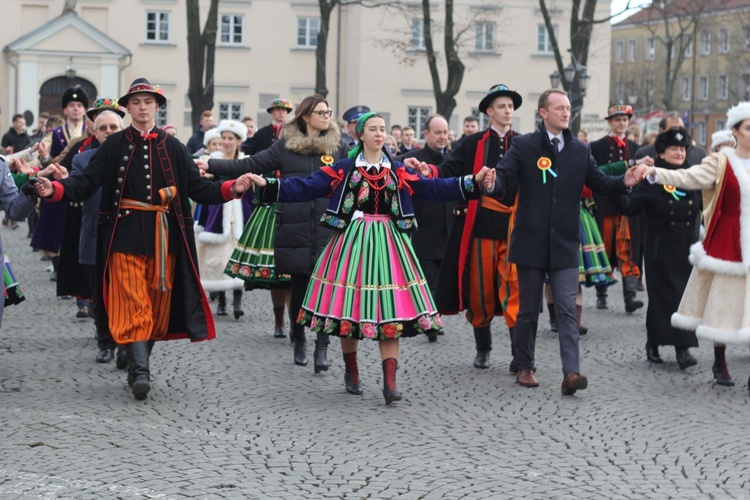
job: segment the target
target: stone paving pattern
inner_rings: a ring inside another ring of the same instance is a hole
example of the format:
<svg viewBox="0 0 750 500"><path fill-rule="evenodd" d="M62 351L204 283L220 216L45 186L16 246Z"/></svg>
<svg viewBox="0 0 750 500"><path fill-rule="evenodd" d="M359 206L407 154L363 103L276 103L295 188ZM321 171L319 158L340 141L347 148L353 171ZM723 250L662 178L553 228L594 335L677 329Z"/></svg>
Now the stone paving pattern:
<svg viewBox="0 0 750 500"><path fill-rule="evenodd" d="M126 385L124 373L111 364L94 363L93 321L76 319L74 301L57 299L44 262L28 248L25 223L17 231L2 229L10 256L28 301L6 309L0 342L0 498L160 498L350 498L354 499L519 498L749 498L750 490L750 410L747 381L750 370L747 348L729 347L727 360L738 383L733 389L713 385L711 374L712 348L706 343L693 351L700 365L680 372L671 349L662 349L665 365L649 365L644 358L645 312L625 315L619 285L610 291L610 311L595 310L593 289L585 292L584 322L591 330L581 341L583 372L590 378L589 388L570 398L560 395L561 373L557 340L543 314L537 344L539 389L522 389L508 372L509 346L505 325L496 327L490 370L475 370L473 336L463 317L445 317L447 334L432 345L423 337L403 341L398 381L405 399L387 408L382 397L382 372L376 344L362 341L359 353L364 396L346 394L338 340L331 343L330 372L313 375L311 342L307 345L312 364L305 368L293 365L290 341L272 338L272 314L268 292L258 291L244 294L245 318L217 318L218 339L193 345L186 341L158 343L152 357L153 388L146 402L135 402Z"/></svg>

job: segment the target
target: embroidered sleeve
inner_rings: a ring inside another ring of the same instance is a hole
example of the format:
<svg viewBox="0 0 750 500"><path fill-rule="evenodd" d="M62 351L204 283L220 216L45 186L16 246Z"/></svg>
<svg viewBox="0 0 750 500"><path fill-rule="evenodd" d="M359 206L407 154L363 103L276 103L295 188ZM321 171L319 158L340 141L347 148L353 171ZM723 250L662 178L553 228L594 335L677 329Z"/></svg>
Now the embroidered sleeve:
<svg viewBox="0 0 750 500"><path fill-rule="evenodd" d="M479 191L474 175L466 175L459 178L461 188L461 192L464 199L475 199L479 197Z"/></svg>

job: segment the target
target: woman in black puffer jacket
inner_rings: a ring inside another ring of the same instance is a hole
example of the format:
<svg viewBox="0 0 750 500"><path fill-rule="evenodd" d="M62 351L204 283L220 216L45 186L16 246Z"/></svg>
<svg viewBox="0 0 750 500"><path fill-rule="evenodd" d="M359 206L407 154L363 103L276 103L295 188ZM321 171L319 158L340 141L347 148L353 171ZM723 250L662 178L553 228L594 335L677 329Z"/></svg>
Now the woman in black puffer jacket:
<svg viewBox="0 0 750 500"><path fill-rule="evenodd" d="M273 143L271 147L259 153L240 160L223 160L211 159L208 163L198 162L199 168L212 174L235 178L245 173L271 174L277 171L280 178L307 177L321 167L346 157L347 147L342 143L338 127L331 117L332 113L325 98L316 94L303 99L297 109L295 118L283 128L281 139ZM277 273L291 274L291 300L289 311L294 343L294 363L303 366L307 365L305 329L296 322L313 269L331 234L330 230L320 225L319 221L327 206L327 200L319 199L311 202L297 203L281 203L277 205L275 245L275 262ZM315 372L328 370L327 354L328 335L318 333L314 358Z"/></svg>

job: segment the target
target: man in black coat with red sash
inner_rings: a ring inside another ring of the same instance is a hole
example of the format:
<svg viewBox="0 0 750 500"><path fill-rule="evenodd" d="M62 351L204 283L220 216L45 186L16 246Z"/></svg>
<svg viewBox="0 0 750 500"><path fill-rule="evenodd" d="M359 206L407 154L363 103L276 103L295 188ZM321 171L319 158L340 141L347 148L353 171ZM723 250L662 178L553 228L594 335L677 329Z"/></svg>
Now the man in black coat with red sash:
<svg viewBox="0 0 750 500"><path fill-rule="evenodd" d="M150 389L149 357L154 341L187 338L194 342L215 338L215 329L208 302L199 280L189 197L201 203L218 204L240 196L249 186L249 179L213 183L203 178L184 146L175 138L155 126L154 117L158 108L167 102L161 90L142 77L133 82L127 94L118 101L132 117L132 125L123 131L113 134L98 148L87 169L80 175L53 182L43 179L37 186L38 193L50 202L85 200L102 186L96 265L97 271L96 302L105 306L96 308L97 327L104 332L108 328L116 343L126 345L129 365L128 382L136 399L145 399Z"/></svg>

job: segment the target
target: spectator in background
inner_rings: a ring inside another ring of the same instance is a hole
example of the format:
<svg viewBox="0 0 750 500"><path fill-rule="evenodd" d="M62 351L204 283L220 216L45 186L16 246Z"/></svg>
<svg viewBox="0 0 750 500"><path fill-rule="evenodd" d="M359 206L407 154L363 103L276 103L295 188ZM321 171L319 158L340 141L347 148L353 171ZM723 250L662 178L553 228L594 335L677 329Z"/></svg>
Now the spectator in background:
<svg viewBox="0 0 750 500"><path fill-rule="evenodd" d="M458 140L454 141L452 147L454 148L458 146L465 138L478 132L479 130L479 125L478 118L475 116L471 115L464 118L463 123L463 134Z"/></svg>
<svg viewBox="0 0 750 500"><path fill-rule="evenodd" d="M649 146L654 144L657 136L658 136L658 132L656 131L651 131L646 133L643 137L642 144L641 142L641 147Z"/></svg>
<svg viewBox="0 0 750 500"><path fill-rule="evenodd" d="M396 139L392 135L388 135L385 139L384 145L390 155L394 156L398 155L398 143Z"/></svg>
<svg viewBox="0 0 750 500"><path fill-rule="evenodd" d="M12 125L8 131L2 136L2 146L4 149L6 154L11 154L25 149L31 145L31 140L26 130L26 121L22 114L15 114L12 118Z"/></svg>
<svg viewBox="0 0 750 500"><path fill-rule="evenodd" d="M40 142L49 129L47 125L48 119L50 115L48 112L42 112L38 119L38 126L30 137L32 143Z"/></svg>
<svg viewBox="0 0 750 500"><path fill-rule="evenodd" d="M642 133L641 128L637 125L630 125L627 130L627 139L639 144L641 143Z"/></svg>
<svg viewBox="0 0 750 500"><path fill-rule="evenodd" d="M211 110L206 110L202 112L199 124L193 135L189 140L186 146L188 151L191 155L201 148L205 132L214 126L214 118Z"/></svg>
<svg viewBox="0 0 750 500"><path fill-rule="evenodd" d="M390 134L396 141L398 145L401 142L402 136L402 128L399 124L395 124L391 127L390 132Z"/></svg>
<svg viewBox="0 0 750 500"><path fill-rule="evenodd" d="M242 119L243 124L247 127L247 137L243 141L240 147L241 151L246 154L250 144L250 139L255 135L256 131L256 126L253 118L246 116Z"/></svg>
<svg viewBox="0 0 750 500"><path fill-rule="evenodd" d="M294 110L291 101L284 99L273 99L266 111L272 118L272 123L257 130L251 139L247 140L247 147L243 147L242 150L246 155L254 155L269 148L275 142L280 138L282 129L286 122L288 115Z"/></svg>
<svg viewBox="0 0 750 500"><path fill-rule="evenodd" d="M167 133L172 136L177 136L177 129L176 125L170 123L163 126L162 129L163 130Z"/></svg>
<svg viewBox="0 0 750 500"><path fill-rule="evenodd" d="M580 129L577 135L578 140L579 140L587 144L588 142L588 134L587 130L583 129Z"/></svg>
<svg viewBox="0 0 750 500"><path fill-rule="evenodd" d="M415 149L422 149L419 145L415 140L415 130L411 126L407 126L402 128L402 138L399 147L399 154L403 155Z"/></svg>

